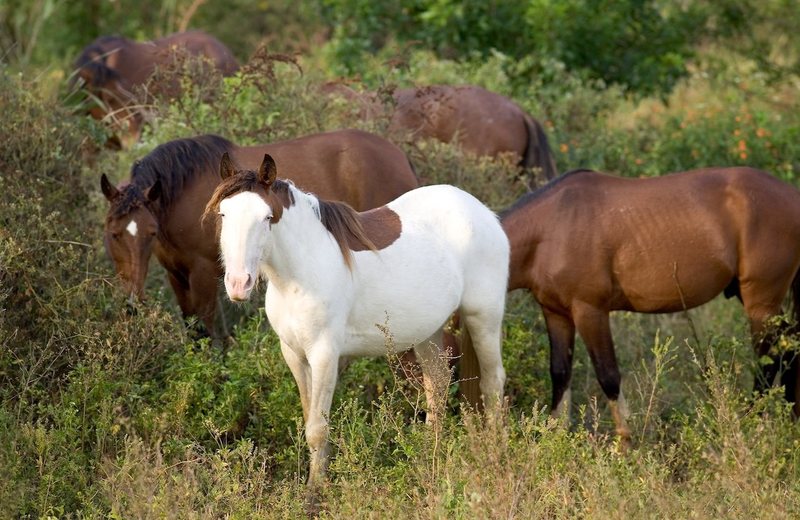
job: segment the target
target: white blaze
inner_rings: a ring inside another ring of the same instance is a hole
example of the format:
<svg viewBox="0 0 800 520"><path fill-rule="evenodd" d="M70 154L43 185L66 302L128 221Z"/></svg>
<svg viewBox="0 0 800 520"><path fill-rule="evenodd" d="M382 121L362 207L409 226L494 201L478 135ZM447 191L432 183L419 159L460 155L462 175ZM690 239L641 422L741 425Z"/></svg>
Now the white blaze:
<svg viewBox="0 0 800 520"><path fill-rule="evenodd" d="M132 236L136 236L138 230L138 226L135 220L131 220L126 229L130 234Z"/></svg>

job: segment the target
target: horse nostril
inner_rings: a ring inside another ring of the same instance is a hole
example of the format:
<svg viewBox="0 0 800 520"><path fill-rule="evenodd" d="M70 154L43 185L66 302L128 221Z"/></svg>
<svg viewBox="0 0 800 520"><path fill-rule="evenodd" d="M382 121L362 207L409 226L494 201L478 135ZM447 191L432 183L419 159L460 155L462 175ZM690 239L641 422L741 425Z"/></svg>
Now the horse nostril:
<svg viewBox="0 0 800 520"><path fill-rule="evenodd" d="M249 273L247 276L247 279L245 283L245 288L247 289L251 288L253 284L253 280L251 275Z"/></svg>

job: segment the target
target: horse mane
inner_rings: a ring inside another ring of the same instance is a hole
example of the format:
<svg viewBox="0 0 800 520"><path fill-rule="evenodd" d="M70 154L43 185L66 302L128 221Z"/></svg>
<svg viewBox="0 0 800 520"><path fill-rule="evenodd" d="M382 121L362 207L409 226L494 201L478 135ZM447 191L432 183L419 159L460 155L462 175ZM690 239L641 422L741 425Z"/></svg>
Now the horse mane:
<svg viewBox="0 0 800 520"><path fill-rule="evenodd" d="M85 47L75 62L74 66L76 70L87 69L91 74L91 87L101 88L111 81L120 79L119 74L107 65L107 54L117 47L120 47L128 41L125 37L114 35L102 36L96 39L89 45Z"/></svg>
<svg viewBox="0 0 800 520"><path fill-rule="evenodd" d="M338 245L348 269L352 269L352 251L349 246L349 238L358 241L370 250L376 251L377 247L368 236L359 218L359 213L347 204L342 202L321 200L310 194L301 192L313 201L312 206L321 223L334 238ZM263 187L256 172L251 170L244 170L225 179L216 189L206 206L201 218L202 222L215 215L221 202L225 199L242 192L255 191ZM276 179L270 187L270 192L274 193L281 200L286 201L285 205L294 205L295 199L292 189L297 190L292 183L281 179Z"/></svg>
<svg viewBox="0 0 800 520"><path fill-rule="evenodd" d="M533 200L542 196L567 179L583 173L597 173L593 170L589 169L573 169L553 179L544 185L531 192L524 195L508 208L498 213L501 220L512 214Z"/></svg>
<svg viewBox="0 0 800 520"><path fill-rule="evenodd" d="M218 175L220 157L234 148L234 144L226 139L215 135L205 135L174 140L160 145L142 159L135 162L131 169L130 184L121 190L121 199L115 203L110 218L121 217L146 203L145 191L159 181L161 185L160 197L149 207L159 219L165 214L190 181L201 175Z"/></svg>
<svg viewBox="0 0 800 520"><path fill-rule="evenodd" d="M348 269L352 269L352 251L349 246L348 237L352 237L371 251L377 251L377 247L367 235L357 212L350 206L343 202L318 200L319 213L320 221L334 238L338 245Z"/></svg>

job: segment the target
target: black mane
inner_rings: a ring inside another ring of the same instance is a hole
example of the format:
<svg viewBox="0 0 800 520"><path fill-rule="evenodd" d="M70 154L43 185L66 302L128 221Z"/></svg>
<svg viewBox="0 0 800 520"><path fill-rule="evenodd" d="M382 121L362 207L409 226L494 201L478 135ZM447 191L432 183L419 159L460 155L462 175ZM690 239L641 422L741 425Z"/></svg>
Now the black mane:
<svg viewBox="0 0 800 520"><path fill-rule="evenodd" d="M573 169L553 179L544 185L531 192L526 194L521 197L508 208L499 213L500 218L503 219L517 210L525 206L531 201L539 197L548 192L565 180L581 173L595 173L595 171L590 169Z"/></svg>
<svg viewBox="0 0 800 520"><path fill-rule="evenodd" d="M125 38L120 36L113 35L111 36L102 36L94 40L91 44L84 48L80 55L75 62L74 66L76 70L85 69L91 73L90 87L101 88L111 81L119 78L118 73L107 65L107 57L109 53L125 45L129 41Z"/></svg>
<svg viewBox="0 0 800 520"><path fill-rule="evenodd" d="M161 185L160 196L150 209L157 215L163 215L191 180L202 175L219 175L220 161L223 153L232 151L234 144L226 139L215 135L204 135L191 138L178 139L162 144L132 166L129 185L121 189L121 196L112 213L112 218L122 216L146 203L145 192L159 180Z"/></svg>

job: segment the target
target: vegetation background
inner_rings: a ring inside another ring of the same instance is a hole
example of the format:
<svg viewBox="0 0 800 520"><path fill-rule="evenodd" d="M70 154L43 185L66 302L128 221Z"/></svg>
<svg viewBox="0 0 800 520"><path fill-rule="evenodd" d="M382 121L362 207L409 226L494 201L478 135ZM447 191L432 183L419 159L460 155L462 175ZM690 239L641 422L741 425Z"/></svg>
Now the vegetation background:
<svg viewBox="0 0 800 520"><path fill-rule="evenodd" d="M236 324L236 341L226 350L187 337L161 269L154 264L148 284L149 301L133 317L126 313L100 239L106 203L97 187L100 173L126 179L131 163L165 140L213 131L243 143L265 142L349 125L383 133L386 120L362 121L355 106L316 94L323 81L345 78L354 88L389 92L396 86L437 83L474 83L511 97L546 125L561 170L587 166L628 176L646 176L704 166L745 164L764 169L797 186L799 170L800 7L796 0L292 0L0 0L0 517L207 518L295 517L303 514L305 454L298 394L259 306L227 313ZM510 294L504 342L509 408L503 424L484 425L480 419L459 409L451 389L449 419L435 430L417 421L422 404L414 385L397 377L386 359L357 361L342 375L331 418L335 452L322 515L331 517L520 518L545 517L797 517L800 513L800 431L777 393L756 398L751 394L754 359L739 304L721 299L693 312L670 316L616 315L613 326L632 415L635 449L621 454L615 447L606 406L582 346L576 351L573 422L567 430L548 419L549 384L547 339L540 313L527 294ZM184 96L152 105L153 120L138 146L120 153L103 149L108 130L78 114L80 102L66 88L77 52L98 35L114 33L148 40L183 28L202 28L227 43L246 66L239 75L211 85L187 82ZM451 145L402 143L425 181L458 183L499 211L524 190L509 165L465 157Z"/></svg>

